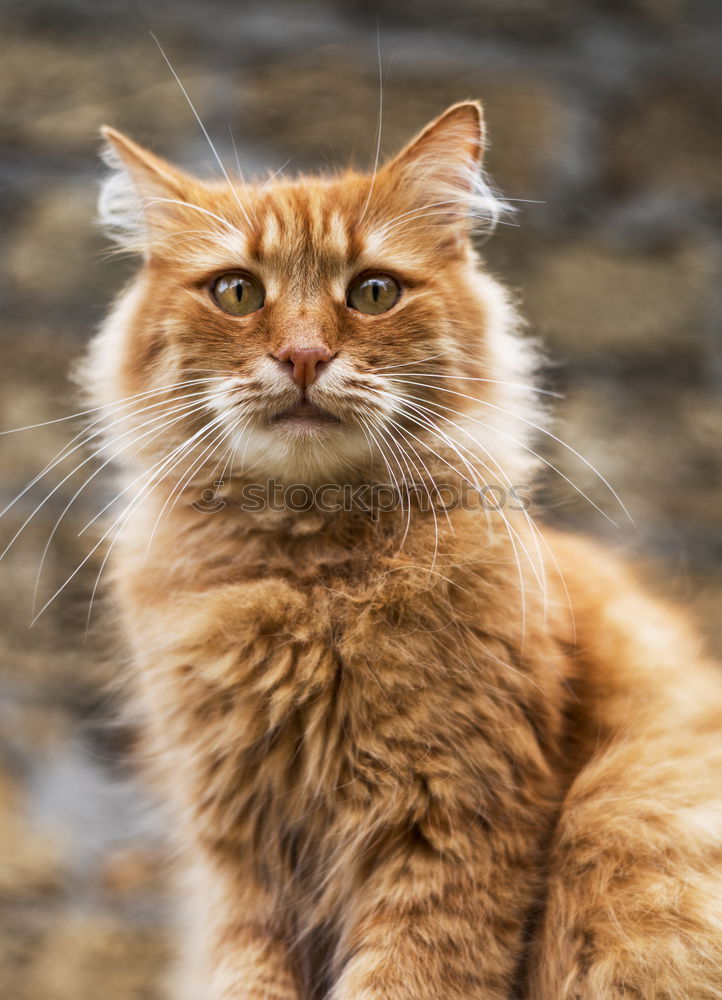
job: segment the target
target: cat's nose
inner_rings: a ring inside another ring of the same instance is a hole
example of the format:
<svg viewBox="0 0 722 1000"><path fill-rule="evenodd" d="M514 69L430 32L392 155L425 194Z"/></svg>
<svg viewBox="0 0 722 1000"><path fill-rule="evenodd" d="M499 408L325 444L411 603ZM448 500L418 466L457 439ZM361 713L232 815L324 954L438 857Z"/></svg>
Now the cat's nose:
<svg viewBox="0 0 722 1000"><path fill-rule="evenodd" d="M324 346L319 345L312 347L298 347L286 346L281 348L275 355L278 360L288 365L288 374L300 388L304 391L315 381L325 364L329 362L333 356L332 352Z"/></svg>

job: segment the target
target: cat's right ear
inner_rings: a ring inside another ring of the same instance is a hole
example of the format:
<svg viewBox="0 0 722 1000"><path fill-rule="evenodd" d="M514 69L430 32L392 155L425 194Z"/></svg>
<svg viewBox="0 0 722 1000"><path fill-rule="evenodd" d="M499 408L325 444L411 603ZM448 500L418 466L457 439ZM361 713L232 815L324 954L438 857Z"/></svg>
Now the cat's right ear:
<svg viewBox="0 0 722 1000"><path fill-rule="evenodd" d="M420 132L405 148L382 168L389 180L391 189L405 191L416 211L405 213L410 225L422 217L427 228L434 226L465 238L471 231L492 230L499 216L509 208L494 192L481 170L485 135L483 115L480 103L476 101L464 101L452 106Z"/></svg>
<svg viewBox="0 0 722 1000"><path fill-rule="evenodd" d="M129 252L147 255L154 236L161 230L170 228L179 214L179 203L187 200L191 179L164 160L139 145L117 130L105 126L100 130L104 140L102 159L111 170L102 183L98 203L98 220L108 235L120 248Z"/></svg>

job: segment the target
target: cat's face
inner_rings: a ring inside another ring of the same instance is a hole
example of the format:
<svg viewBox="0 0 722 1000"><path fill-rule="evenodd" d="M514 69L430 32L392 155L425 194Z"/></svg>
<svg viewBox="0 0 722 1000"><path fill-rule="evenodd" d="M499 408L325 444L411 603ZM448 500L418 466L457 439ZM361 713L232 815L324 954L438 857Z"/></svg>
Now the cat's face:
<svg viewBox="0 0 722 1000"><path fill-rule="evenodd" d="M472 396L495 400L499 379L518 378L520 352L497 341L508 334L509 310L496 285L478 271L469 240L475 208L487 216L495 210L487 189L477 184L482 142L480 108L470 102L451 109L374 176L357 173L246 184L239 178L206 184L190 178L114 132L106 131L117 172L108 184L101 202L101 214L123 244L144 253L145 266L134 286L126 292L94 350L95 364L117 398L136 395L149 406L161 386L175 410L167 431L140 443L140 454L151 457L180 445L194 434L201 468L227 453L238 470L290 481L319 482L357 475L377 465L392 479L412 478L448 454L452 420L468 420Z"/></svg>

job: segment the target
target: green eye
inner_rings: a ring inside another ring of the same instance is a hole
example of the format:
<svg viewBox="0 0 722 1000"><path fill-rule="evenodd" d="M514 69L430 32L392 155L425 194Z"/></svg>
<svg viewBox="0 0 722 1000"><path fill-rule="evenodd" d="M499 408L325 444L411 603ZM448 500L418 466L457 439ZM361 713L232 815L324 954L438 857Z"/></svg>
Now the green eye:
<svg viewBox="0 0 722 1000"><path fill-rule="evenodd" d="M391 309L399 299L401 292L398 282L393 278L387 275L378 274L364 276L356 280L350 287L348 293L347 304L356 311L371 315L381 314Z"/></svg>
<svg viewBox="0 0 722 1000"><path fill-rule="evenodd" d="M211 289L214 300L225 312L239 316L251 313L261 308L264 304L265 294L263 287L256 279L246 275L235 273L229 273L218 278L214 283Z"/></svg>

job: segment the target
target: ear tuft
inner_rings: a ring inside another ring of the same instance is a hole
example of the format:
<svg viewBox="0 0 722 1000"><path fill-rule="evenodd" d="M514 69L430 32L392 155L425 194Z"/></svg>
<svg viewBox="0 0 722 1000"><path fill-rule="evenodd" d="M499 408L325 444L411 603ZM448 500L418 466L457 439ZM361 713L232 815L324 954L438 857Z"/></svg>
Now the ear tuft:
<svg viewBox="0 0 722 1000"><path fill-rule="evenodd" d="M102 182L97 206L98 220L110 238L123 250L134 253L147 253L151 228L162 225L163 217L171 214L170 202L184 199L190 180L180 171L116 130L104 125L100 130L105 142L101 157L111 171Z"/></svg>
<svg viewBox="0 0 722 1000"><path fill-rule="evenodd" d="M105 125L101 130L105 143L101 153L102 160L109 169L109 173L102 179L97 205L97 221L103 228L107 236L120 248L128 252L143 252L146 241L145 228L143 218L143 200L119 151L119 133Z"/></svg>

